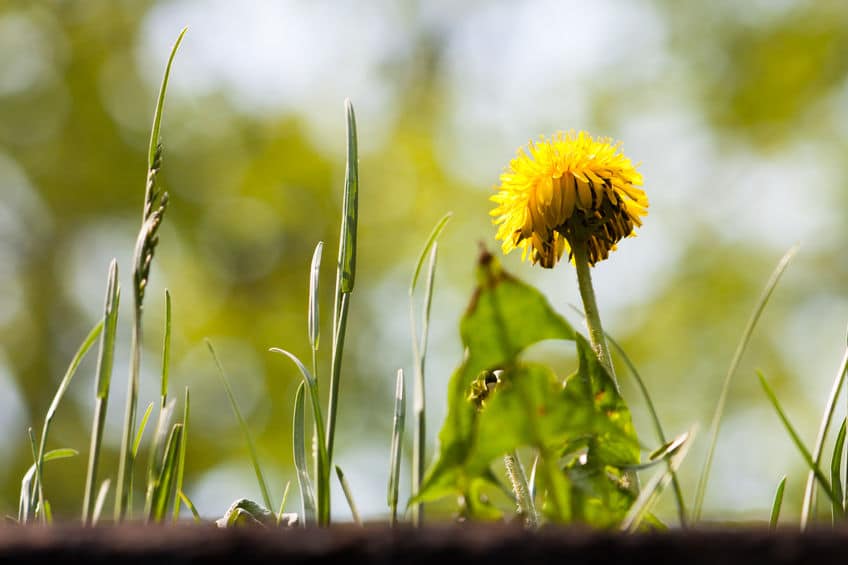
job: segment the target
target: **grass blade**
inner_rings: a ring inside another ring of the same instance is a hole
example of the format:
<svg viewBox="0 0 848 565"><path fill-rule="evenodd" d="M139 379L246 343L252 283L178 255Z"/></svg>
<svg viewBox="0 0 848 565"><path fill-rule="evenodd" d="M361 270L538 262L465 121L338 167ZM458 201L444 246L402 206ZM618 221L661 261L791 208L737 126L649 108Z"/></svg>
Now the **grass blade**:
<svg viewBox="0 0 848 565"><path fill-rule="evenodd" d="M314 251L310 267L310 275L308 305L308 336L313 352L317 352L319 348L320 332L319 286L320 272L324 242L319 242ZM313 362L313 372L317 374Z"/></svg>
<svg viewBox="0 0 848 565"><path fill-rule="evenodd" d="M323 442L319 440L318 445L316 484L317 482L317 502L318 524L324 526L330 524L330 511L329 490L330 486L329 471L330 465L326 447ZM286 356L296 365L304 380L311 400L315 429L318 437L323 439L324 435L323 419L317 382L302 362L294 354L279 348L270 348L272 352Z"/></svg>
<svg viewBox="0 0 848 565"><path fill-rule="evenodd" d="M111 483L111 480L107 478L101 484L96 498L91 516L91 525L96 526L100 519L105 503Z"/></svg>
<svg viewBox="0 0 848 565"><path fill-rule="evenodd" d="M151 514L156 493L166 460L166 450L171 440L170 437L173 433L170 427L176 402L172 400L161 410L150 449L145 502L145 519L149 521Z"/></svg>
<svg viewBox="0 0 848 565"><path fill-rule="evenodd" d="M23 524L28 521L28 514L32 514L33 508L26 508L30 503L30 494L33 490L33 482L36 476L36 463L33 462L24 475L21 484L21 492L19 512L19 522ZM62 448L51 450L44 454L42 463L46 463L50 461L73 457L78 455L78 451L70 448ZM33 461L36 461L37 452L35 448L35 438L31 433L31 440L33 457Z"/></svg>
<svg viewBox="0 0 848 565"><path fill-rule="evenodd" d="M787 477L785 475L779 483L775 493L769 523L769 530L774 531L777 527L782 504Z"/></svg>
<svg viewBox="0 0 848 565"><path fill-rule="evenodd" d="M691 444L691 440L694 436L694 429L679 436L673 440L673 446L664 453L670 463L669 467L660 471L653 476L640 492L638 497L629 510L627 515L620 525L621 531L635 532L656 502L663 490L671 481L672 473L676 472L682 462L685 458Z"/></svg>
<svg viewBox="0 0 848 565"><path fill-rule="evenodd" d="M139 448L151 414L155 403L151 401L147 406L141 420L132 448L132 457L134 460L137 456Z"/></svg>
<svg viewBox="0 0 848 565"><path fill-rule="evenodd" d="M291 481L287 481L286 485L285 485L281 502L279 510L276 517L276 522L277 526L280 526L287 502L288 496L290 491Z"/></svg>
<svg viewBox="0 0 848 565"><path fill-rule="evenodd" d="M843 454L846 436L846 424L848 424L848 418L844 419L837 435L831 462L831 483L833 487L835 497L841 504L832 504L832 516L834 522L845 517L844 496L844 492L841 476L841 470Z"/></svg>
<svg viewBox="0 0 848 565"><path fill-rule="evenodd" d="M184 27L179 34L172 48L162 81L157 101L151 133L148 155L148 166L151 168L155 159L155 156L160 139L160 130L165 98L171 69L175 56L182 40L188 28Z"/></svg>
<svg viewBox="0 0 848 565"><path fill-rule="evenodd" d="M783 410L775 394L762 373L758 371L757 374L763 389L772 405L775 409L780 419L803 458L812 471L831 501L837 502L833 491L829 482L818 466L815 462L812 456L805 446Z"/></svg>
<svg viewBox="0 0 848 565"><path fill-rule="evenodd" d="M155 482L151 506L147 519L159 524L164 519L175 481L183 433L183 425L178 423L172 427L168 440L159 474Z"/></svg>
<svg viewBox="0 0 848 565"><path fill-rule="evenodd" d="M439 237L449 221L453 217L453 212L448 212L438 221L431 231L419 255L409 288L409 295L412 296L416 288L421 269L422 269L425 261L429 255L431 247L436 243Z"/></svg>
<svg viewBox="0 0 848 565"><path fill-rule="evenodd" d="M95 342L103 329L104 323L102 319L90 332L74 356L66 372L61 381L47 412L41 435L36 462L36 487L39 506L44 509L43 480L42 470L47 439L51 423L60 404L84 356Z"/></svg>
<svg viewBox="0 0 848 565"><path fill-rule="evenodd" d="M94 503L94 490L96 481L102 440L105 423L114 357L114 351L120 296L117 261L113 259L110 264L107 277L107 286L104 309L104 330L100 338L98 361L96 372L95 395L95 411L92 429L82 512L82 522L85 526L89 521Z"/></svg>
<svg viewBox="0 0 848 565"><path fill-rule="evenodd" d="M397 522L397 509L402 447L405 424L406 401L405 396L405 383L403 369L397 371L395 400L390 457L390 470L387 501L390 509L390 525L394 526Z"/></svg>
<svg viewBox="0 0 848 565"><path fill-rule="evenodd" d="M343 199L343 213L341 225L334 306L331 375L326 438L327 462L332 465L334 449L335 431L339 400L341 368L346 332L349 299L354 287L356 267L358 216L358 198L359 186L357 134L355 114L351 101L347 99L345 103L347 130L346 169Z"/></svg>
<svg viewBox="0 0 848 565"><path fill-rule="evenodd" d="M702 513L703 504L715 449L725 404L732 379L744 353L759 319L783 273L798 250L798 244L788 250L781 259L769 278L761 295L744 330L724 379L722 387L712 420L709 433L710 441L705 461L697 486L692 517L693 521L699 521Z"/></svg>
<svg viewBox="0 0 848 565"><path fill-rule="evenodd" d="M189 509L192 514L195 523L201 523L202 520L194 504L190 499L183 491L179 491L178 494L179 498Z"/></svg>
<svg viewBox="0 0 848 565"><path fill-rule="evenodd" d="M337 477L344 493L354 521L358 525L362 525L362 522L356 506L350 486L342 470L339 466L335 466Z"/></svg>
<svg viewBox="0 0 848 565"><path fill-rule="evenodd" d="M315 496L309 475L307 462L306 449L304 390L305 384L301 383L298 388L295 399L293 422L293 455L301 496L301 515L303 519L303 525L306 526L316 522L316 509Z"/></svg>
<svg viewBox="0 0 848 565"><path fill-rule="evenodd" d="M211 342L207 338L206 343L213 358L226 393L241 430L248 448L251 461L264 502L267 508L273 508L265 479L260 467L259 461L255 446L247 424L242 415L229 382L224 371L220 361Z"/></svg>
<svg viewBox="0 0 848 565"><path fill-rule="evenodd" d="M824 449L824 445L833 417L840 392L844 385L846 376L848 372L848 347L845 352L825 407L813 451L812 456L816 466L820 465ZM815 478L812 472L808 474L802 506L800 524L803 531L811 517L813 505L815 498ZM843 497L839 496L840 504Z"/></svg>
<svg viewBox="0 0 848 565"><path fill-rule="evenodd" d="M184 411L182 424L183 426L180 444L180 451L178 461L175 491L178 493L182 491L185 466L190 412L190 401L189 388L186 386L185 393ZM180 508L181 506L179 497L175 496L173 515L173 521L176 522L179 520Z"/></svg>
<svg viewBox="0 0 848 565"><path fill-rule="evenodd" d="M171 314L172 310L171 305L171 297L170 293L166 288L165 293L165 299L166 309L162 359L161 391L160 389L161 404L164 408L167 399L168 393L169 369L170 363L171 335Z"/></svg>

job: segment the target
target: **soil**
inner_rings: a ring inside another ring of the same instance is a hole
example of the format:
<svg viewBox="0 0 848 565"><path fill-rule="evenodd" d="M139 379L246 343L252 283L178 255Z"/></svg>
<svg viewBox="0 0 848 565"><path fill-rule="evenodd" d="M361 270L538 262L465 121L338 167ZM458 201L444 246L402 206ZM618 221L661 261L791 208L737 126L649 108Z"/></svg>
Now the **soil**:
<svg viewBox="0 0 848 565"><path fill-rule="evenodd" d="M461 563L468 565L507 563L511 565L555 563L559 565L648 563L652 565L669 564L815 564L844 563L848 544L848 529L811 531L804 534L788 529L770 533L763 529L735 529L684 531L630 536L574 529L547 528L535 533L507 526L431 526L417 531L404 526L393 530L381 525L364 527L344 526L321 530L234 529L224 530L209 526L147 527L131 525L93 529L72 526L0 528L0 563L28 564L33 563L70 563L130 565L142 563L168 564L223 563L230 565L252 565L263 563L300 564L360 563L383 564L392 563L442 565Z"/></svg>

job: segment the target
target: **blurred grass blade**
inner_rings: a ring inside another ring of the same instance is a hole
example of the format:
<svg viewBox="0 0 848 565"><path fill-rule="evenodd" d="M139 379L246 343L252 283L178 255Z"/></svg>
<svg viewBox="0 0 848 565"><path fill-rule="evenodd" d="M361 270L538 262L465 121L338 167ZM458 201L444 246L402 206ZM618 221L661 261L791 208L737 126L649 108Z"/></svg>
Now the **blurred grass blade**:
<svg viewBox="0 0 848 565"><path fill-rule="evenodd" d="M353 518L354 522L359 525L363 525L356 506L350 486L341 468L337 464L335 468L338 479L345 496Z"/></svg>
<svg viewBox="0 0 848 565"><path fill-rule="evenodd" d="M319 525L328 525L330 521L330 509L329 492L330 486L329 471L330 465L326 447L322 441L318 441L317 472L316 480L317 488L317 516ZM317 381L300 360L290 352L279 348L270 348L272 352L286 356L296 365L304 380L310 396L315 429L319 439L324 437L324 427Z"/></svg>
<svg viewBox="0 0 848 565"><path fill-rule="evenodd" d="M825 407L814 447L812 453L812 457L816 467L820 465L828 432L834 415L837 401L845 382L846 374L848 374L848 348L846 348L840 367L835 378ZM815 487L815 477L810 471L806 482L804 496L802 504L800 524L802 530L805 529L811 517L816 492ZM840 504L843 497L839 496Z"/></svg>
<svg viewBox="0 0 848 565"><path fill-rule="evenodd" d="M335 433L340 391L341 365L345 340L350 295L354 288L356 269L358 219L358 200L359 184L357 132L354 108L350 100L346 99L345 104L347 131L346 160L346 168L342 212L333 317L333 332L331 374L326 437L327 464L331 465L333 458ZM325 474L329 482L329 469Z"/></svg>
<svg viewBox="0 0 848 565"><path fill-rule="evenodd" d="M148 153L148 167L152 168L160 137L161 120L163 114L164 104L170 73L175 56L182 40L188 28L184 27L179 34L172 48L162 81L159 93L152 127Z"/></svg>
<svg viewBox="0 0 848 565"><path fill-rule="evenodd" d="M293 455L301 496L301 512L304 527L316 523L316 507L315 496L309 475L307 462L306 449L304 390L305 385L303 381L298 387L295 398L293 422Z"/></svg>
<svg viewBox="0 0 848 565"><path fill-rule="evenodd" d="M437 240L452 216L452 212L448 212L436 223L418 257L409 288L409 312L415 384L413 401L415 424L413 441L412 464L412 492L414 496L419 492L425 471L426 463L426 402L425 365L430 313L437 256ZM419 342L414 296L421 270L428 255L430 260L428 270L423 309L424 315L422 334ZM420 525L423 520L423 504L417 503L411 507L413 525Z"/></svg>
<svg viewBox="0 0 848 565"><path fill-rule="evenodd" d="M171 433L170 427L176 403L174 399L161 409L151 444L147 476L147 484L145 502L145 520L150 520L155 495L165 463L165 454Z"/></svg>
<svg viewBox="0 0 848 565"><path fill-rule="evenodd" d="M323 242L319 242L316 246L313 255L310 268L309 297L308 295L308 334L312 350L316 353L319 348L320 332L319 284L320 276L320 271L323 249ZM313 372L315 372L314 362L313 364Z"/></svg>
<svg viewBox="0 0 848 565"><path fill-rule="evenodd" d="M107 411L110 386L114 357L114 351L120 296L117 261L113 259L110 263L107 278L107 286L104 309L104 330L100 337L98 362L96 371L95 396L95 406L90 445L82 512L82 522L84 526L89 523L94 504L94 490L97 480L100 452Z"/></svg>
<svg viewBox="0 0 848 565"><path fill-rule="evenodd" d="M183 425L179 423L173 425L163 457L163 462L158 476L155 482L151 508L147 518L158 524L164 520L170 498L175 482L180 451L180 446L183 435Z"/></svg>
<svg viewBox="0 0 848 565"><path fill-rule="evenodd" d="M155 404L152 400L147 406L141 420L132 448L132 457L134 460L137 456L139 448L151 414Z"/></svg>
<svg viewBox="0 0 848 565"><path fill-rule="evenodd" d="M36 463L36 483L39 506L44 508L43 482L43 475L42 470L47 440L51 423L60 404L82 359L97 339L103 329L104 323L102 319L90 332L74 356L66 372L61 381L47 412L41 435Z"/></svg>
<svg viewBox="0 0 848 565"><path fill-rule="evenodd" d="M536 483L537 471L540 458L540 455L537 454L534 458L533 462L529 476L528 483L528 490L530 498L535 501L536 491Z"/></svg>
<svg viewBox="0 0 848 565"><path fill-rule="evenodd" d="M223 367L211 342L207 338L206 341L207 346L212 356L218 371L219 376L225 389L227 396L237 420L248 448L251 461L264 502L267 508L273 508L265 479L260 466L256 449L247 424L242 415L229 382L224 371Z"/></svg>
<svg viewBox="0 0 848 565"><path fill-rule="evenodd" d="M184 412L182 423L183 427L181 436L179 458L178 457L175 491L178 493L182 491L185 466L190 413L190 402L189 387L185 388ZM173 515L173 521L177 522L179 518L181 504L179 496L175 496Z"/></svg>
<svg viewBox="0 0 848 565"><path fill-rule="evenodd" d="M34 508L30 506L30 499L33 488L33 484L36 474L36 466L35 461L27 470L22 479L19 512L19 521L22 525L27 522L29 517L33 512ZM53 449L44 454L43 463L56 460L77 456L79 451L69 448ZM33 461L37 453L33 448ZM34 435L31 439L34 440Z"/></svg>
<svg viewBox="0 0 848 565"><path fill-rule="evenodd" d="M769 523L769 530L774 531L777 527L782 505L787 477L783 476L777 487L772 506Z"/></svg>
<svg viewBox="0 0 848 565"><path fill-rule="evenodd" d="M30 516L34 516L34 511L37 488L36 490L34 483L35 473L37 469L38 459L38 452L37 441L32 426L28 426L27 432L32 460L32 473L25 473L22 483L19 506L18 521L21 525L29 522Z"/></svg>
<svg viewBox="0 0 848 565"><path fill-rule="evenodd" d="M397 522L397 509L402 447L405 424L406 401L405 396L405 382L403 370L399 369L397 373L392 435L390 457L390 470L387 501L390 509L390 523L393 527Z"/></svg>
<svg viewBox="0 0 848 565"><path fill-rule="evenodd" d="M186 494L182 491L178 491L178 495L180 500L187 506L192 514L195 523L201 523L202 520L194 504Z"/></svg>
<svg viewBox="0 0 848 565"><path fill-rule="evenodd" d="M665 455L670 463L669 467L658 472L653 476L640 492L638 497L631 507L621 524L620 529L631 533L637 531L642 522L654 506L663 490L671 481L672 473L676 472L688 452L694 433L694 429L677 437L673 441L677 448L666 451Z"/></svg>
<svg viewBox="0 0 848 565"><path fill-rule="evenodd" d="M291 485L291 481L287 481L286 485L285 485L281 502L279 510L276 517L276 524L279 526L281 523L283 515L285 512L285 510Z"/></svg>
<svg viewBox="0 0 848 565"><path fill-rule="evenodd" d="M846 424L848 424L848 418L844 419L837 435L836 441L831 462L831 483L833 487L835 498L841 503L832 505L832 516L834 522L845 518L845 492L841 477L841 470L843 454L846 436Z"/></svg>
<svg viewBox="0 0 848 565"><path fill-rule="evenodd" d="M778 415L780 419L808 466L813 472L815 477L819 482L822 488L827 494L830 500L836 503L836 498L829 482L820 469L815 463L812 456L805 446L783 410L775 394L762 373L758 371L757 374L763 389Z"/></svg>
<svg viewBox="0 0 848 565"><path fill-rule="evenodd" d="M166 308L162 360L161 391L160 390L161 404L164 407L168 394L169 369L170 363L171 335L171 312L172 312L170 292L166 289L165 292L165 302Z"/></svg>
<svg viewBox="0 0 848 565"><path fill-rule="evenodd" d="M706 457L697 486L692 516L694 522L699 521L702 513L703 504L725 404L732 379L750 340L759 319L784 271L798 250L798 245L794 245L783 256L772 273L763 290L742 335L725 376L711 424L709 435L709 445Z"/></svg>
<svg viewBox="0 0 848 565"><path fill-rule="evenodd" d="M91 517L91 525L95 526L99 523L111 483L111 480L107 478L101 483L94 505Z"/></svg>

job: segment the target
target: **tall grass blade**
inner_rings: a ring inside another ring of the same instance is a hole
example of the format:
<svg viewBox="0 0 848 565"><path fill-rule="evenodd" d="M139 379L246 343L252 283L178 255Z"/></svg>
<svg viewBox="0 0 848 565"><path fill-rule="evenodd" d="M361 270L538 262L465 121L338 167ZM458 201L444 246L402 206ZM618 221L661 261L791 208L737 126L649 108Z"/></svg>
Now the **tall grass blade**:
<svg viewBox="0 0 848 565"><path fill-rule="evenodd" d="M824 449L824 445L835 411L836 403L848 373L848 349L847 347L833 383L823 414L813 451L812 456L816 466L820 465ZM811 517L815 495L815 478L812 472L808 474L802 506L800 523L801 529L805 529ZM843 497L839 496L840 504Z"/></svg>
<svg viewBox="0 0 848 565"><path fill-rule="evenodd" d="M337 464L335 468L338 480L343 491L354 521L358 525L363 525L354 500L352 491L348 482L341 468Z"/></svg>
<svg viewBox="0 0 848 565"><path fill-rule="evenodd" d="M155 482L151 506L148 516L148 520L158 523L164 520L170 498L176 479L180 450L180 446L183 435L183 425L178 423L172 427L163 457L163 462L158 476Z"/></svg>
<svg viewBox="0 0 848 565"><path fill-rule="evenodd" d="M304 391L305 383L300 383L295 398L293 422L293 455L301 496L301 514L304 526L316 523L316 508L315 495L309 475L306 452L305 414Z"/></svg>
<svg viewBox="0 0 848 565"><path fill-rule="evenodd" d="M117 261L113 259L110 264L107 279L107 286L104 309L104 330L100 339L95 388L95 409L91 437L82 512L82 525L88 525L95 502L94 496L101 446L107 411L108 401L114 357L114 351L120 296Z"/></svg>
<svg viewBox="0 0 848 565"><path fill-rule="evenodd" d="M99 522L111 484L111 480L107 478L101 484L96 498L91 516L91 525L96 526Z"/></svg>
<svg viewBox="0 0 848 565"><path fill-rule="evenodd" d="M703 504L724 409L731 382L748 344L759 319L784 271L798 250L799 246L795 245L786 252L777 265L766 284L764 289L744 330L724 379L722 387L712 420L709 433L710 441L706 457L697 486L692 516L694 522L699 521L702 513Z"/></svg>
<svg viewBox="0 0 848 565"><path fill-rule="evenodd" d="M179 455L177 466L175 491L178 493L182 491L184 475L190 413L190 399L189 388L186 386L185 393L184 410L182 423L183 427L181 437ZM175 496L173 515L173 521L177 522L179 518L181 504L179 496Z"/></svg>
<svg viewBox="0 0 848 565"><path fill-rule="evenodd" d="M400 471L405 423L406 402L405 397L405 382L403 370L399 369L397 373L392 435L390 457L390 469L387 500L390 511L390 525L394 526L397 522L397 511Z"/></svg>
<svg viewBox="0 0 848 565"><path fill-rule="evenodd" d="M779 483L775 493L769 523L769 530L774 531L777 527L782 505L787 477L785 475Z"/></svg>
<svg viewBox="0 0 848 565"><path fill-rule="evenodd" d="M163 343L162 364L161 387L160 392L161 402L161 406L164 407L167 399L168 393L169 370L170 364L171 336L171 331L172 323L171 318L172 312L170 292L166 289L165 292L165 299L166 309L164 335Z"/></svg>
<svg viewBox="0 0 848 565"><path fill-rule="evenodd" d="M81 362L85 355L98 338L105 324L102 319L90 332L74 356L66 372L61 381L47 412L41 435L36 462L36 488L39 507L44 508L43 482L43 475L42 471L47 440L51 424L57 410Z"/></svg>
<svg viewBox="0 0 848 565"><path fill-rule="evenodd" d="M426 402L425 365L430 315L434 285L435 269L437 261L437 239L452 216L450 211L442 217L433 228L418 258L409 287L409 311L414 373L414 388L413 405L415 421L412 458L412 488L413 496L419 492L425 471L426 461ZM423 309L423 319L420 341L418 335L418 325L416 320L414 295L421 270L425 260L429 255L429 260ZM424 515L423 503L416 503L411 508L413 524L417 526L423 521Z"/></svg>
<svg viewBox="0 0 848 565"><path fill-rule="evenodd" d="M804 460L812 471L831 501L838 503L834 493L828 480L816 463L795 429L792 425L781 406L775 394L762 373L758 371L757 374L763 389L791 438L801 454Z"/></svg>
<svg viewBox="0 0 848 565"><path fill-rule="evenodd" d="M183 28L172 48L161 85L154 114L148 153L148 166L142 217L142 224L135 246L133 262L133 296L134 302L127 398L117 480L115 510L115 521L119 522L124 519L131 506L131 498L134 458L131 447L134 434L137 407L142 343L142 306L155 249L158 243L158 231L168 203L168 193L157 190L157 178L162 159L162 147L160 141L161 123L170 72L177 50L188 28Z"/></svg>
<svg viewBox="0 0 848 565"><path fill-rule="evenodd" d="M33 490L33 485L36 475L36 461L37 452L34 443L34 435L32 435L31 440L33 456L33 463L22 477L18 521L22 524L27 523L30 515L34 513L34 508L31 503L31 493ZM45 453L42 463L46 463L50 461L73 457L79 454L76 450L69 448L62 448L51 450Z"/></svg>
<svg viewBox="0 0 848 565"><path fill-rule="evenodd" d="M237 420L248 448L251 461L264 502L267 508L273 508L270 497L267 485L259 463L257 452L247 424L242 415L229 382L224 371L223 367L211 342L207 338L206 341L207 346L212 356L218 371L219 376L225 389L227 396Z"/></svg>
<svg viewBox="0 0 848 565"><path fill-rule="evenodd" d="M848 418L842 420L843 421L837 436L831 461L831 483L833 486L835 498L841 503L832 505L832 517L834 522L845 518L845 492L841 477L841 470L846 434L846 424L848 424Z"/></svg>
<svg viewBox="0 0 848 565"><path fill-rule="evenodd" d="M151 445L147 477L147 482L145 502L145 520L150 520L154 499L166 460L165 456L172 432L170 428L176 402L172 400L161 410Z"/></svg>
<svg viewBox="0 0 848 565"><path fill-rule="evenodd" d="M666 450L665 455L670 462L669 468L661 470L653 476L640 492L638 497L629 510L627 515L620 525L621 531L635 532L658 500L663 490L671 481L672 473L676 472L688 452L694 433L694 429L677 437L672 442L677 445Z"/></svg>
<svg viewBox="0 0 848 565"><path fill-rule="evenodd" d="M133 442L131 454L133 459L137 458L138 451L151 414L155 403L151 401L147 406L144 412L136 434L136 436Z"/></svg>
<svg viewBox="0 0 848 565"><path fill-rule="evenodd" d="M324 526L330 523L330 484L329 471L330 465L326 447L323 442L318 441L317 472L316 480L317 486L317 510L318 524ZM272 352L286 356L296 365L303 378L310 396L315 428L319 438L324 437L324 427L317 381L300 360L290 352L279 348L270 348Z"/></svg>
<svg viewBox="0 0 848 565"><path fill-rule="evenodd" d="M358 149L355 113L351 102L348 98L345 103L347 131L346 169L343 202L343 206L336 280L336 290L334 304L331 375L326 438L327 462L332 465L334 449L334 442L340 390L341 364L343 356L350 296L354 287L356 268L357 244L359 176L358 167Z"/></svg>

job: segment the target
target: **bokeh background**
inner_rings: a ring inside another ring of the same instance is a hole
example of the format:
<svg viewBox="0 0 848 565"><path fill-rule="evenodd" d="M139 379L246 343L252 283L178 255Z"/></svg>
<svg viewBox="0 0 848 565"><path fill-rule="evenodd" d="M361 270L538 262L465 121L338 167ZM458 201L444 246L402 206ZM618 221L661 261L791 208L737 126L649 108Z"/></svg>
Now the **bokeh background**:
<svg viewBox="0 0 848 565"><path fill-rule="evenodd" d="M0 461L0 508L14 514L21 475L31 462L26 427L40 425L58 382L77 346L101 313L108 261L117 256L125 290L143 194L148 133L159 82L171 44L184 24L191 26L173 68L163 127L165 155L161 179L171 196L147 298L141 408L157 396L165 287L174 300L173 394L190 385L193 402L186 489L204 516L219 516L238 496L259 497L245 448L202 338L215 342L256 438L275 501L292 473L290 412L299 377L287 362L266 352L279 345L307 357L306 304L309 259L317 241L326 241L322 294L329 313L344 169L344 98L350 96L357 110L361 151L360 254L346 353L337 453L367 518L384 518L394 371L410 365L406 288L418 253L434 221L447 211L455 212L440 247L428 374L430 449L444 414L445 383L462 356L456 325L470 294L479 242L495 248L487 198L516 148L539 135L576 127L620 139L643 173L652 208L639 237L627 241L593 273L606 329L622 341L648 381L668 432L679 433L699 422L702 432L680 475L690 500L704 456L708 422L735 345L768 274L789 245L801 243L801 250L772 299L732 387L705 508L709 519L765 519L780 476L790 475L783 517L796 520L805 473L801 461L759 389L754 368L768 374L804 439L811 441L846 341L848 314L848 159L848 3L835 0L669 1L312 1L140 0L5 1L0 4ZM51 445L87 450L93 402L93 361L85 362L53 426ZM102 475L114 473L123 412L129 336L129 293L124 295ZM45 482L55 513L72 518L81 504L86 456L49 465ZM566 265L549 272L529 267L515 254L504 259L508 269L540 286L564 314L579 299L573 274ZM645 443L655 442L638 393L626 377L623 384ZM568 344L550 344L530 354L550 358L563 373L573 366ZM336 515L347 520L347 508L336 490ZM659 515L674 520L670 498Z"/></svg>

